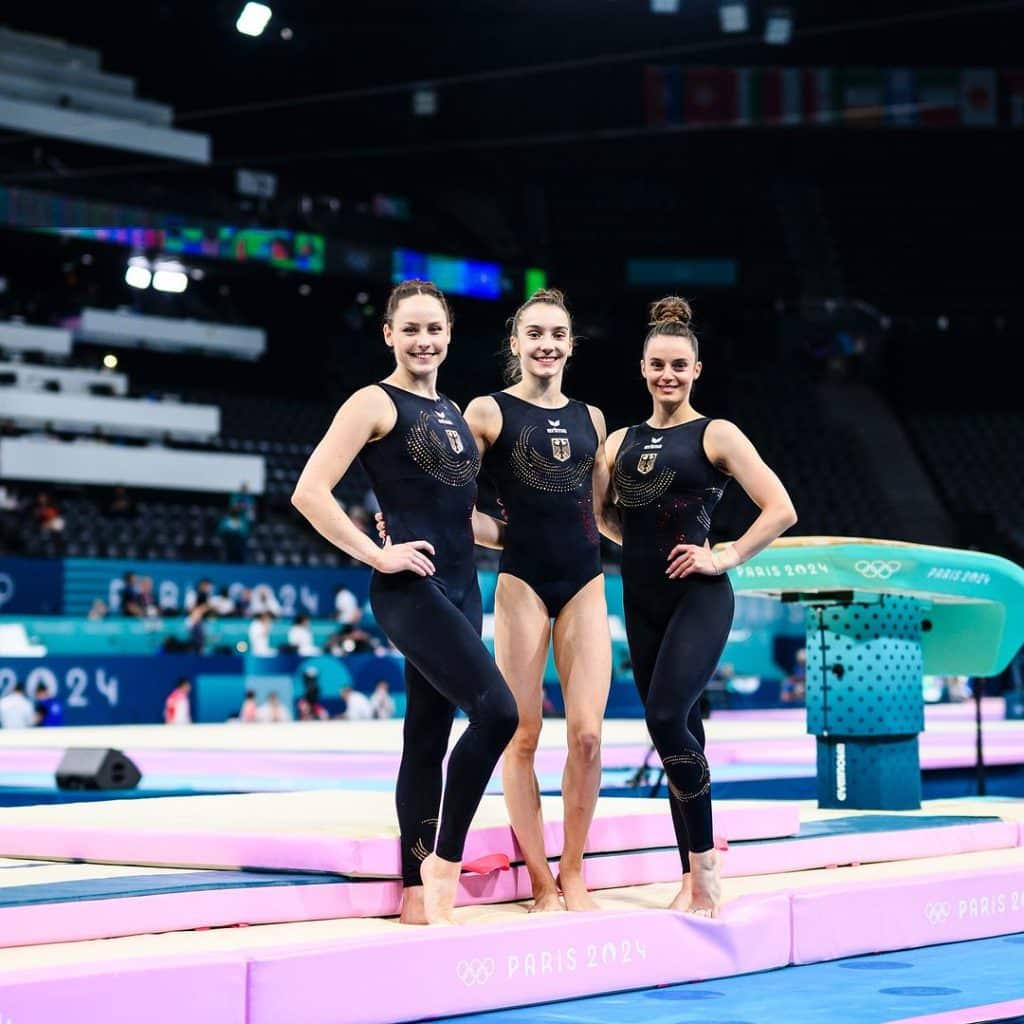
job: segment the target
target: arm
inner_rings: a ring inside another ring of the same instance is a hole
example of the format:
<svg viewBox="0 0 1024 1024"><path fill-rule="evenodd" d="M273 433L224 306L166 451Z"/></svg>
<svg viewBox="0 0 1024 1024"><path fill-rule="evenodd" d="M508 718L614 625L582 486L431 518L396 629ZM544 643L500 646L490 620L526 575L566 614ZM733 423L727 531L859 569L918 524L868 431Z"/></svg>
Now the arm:
<svg viewBox="0 0 1024 1024"><path fill-rule="evenodd" d="M594 482L595 513L600 531L607 538L617 544L622 545L621 519L615 505L616 497L614 487L614 466L627 429L623 428L612 433L599 449L600 465L595 467Z"/></svg>
<svg viewBox="0 0 1024 1024"><path fill-rule="evenodd" d="M366 387L355 393L339 410L326 434L310 457L299 478L292 496L292 503L323 537L349 555L382 572L412 571L422 576L433 575L434 568L428 556L434 554L434 548L424 540L380 548L355 525L333 497L332 491L365 444L372 439L383 437L393 428L397 415L393 405L383 390L375 387Z"/></svg>
<svg viewBox="0 0 1024 1024"><path fill-rule="evenodd" d="M502 417L501 410L496 401L490 396L481 396L471 400L464 413L464 417L475 439L481 458L498 438L502 428ZM504 546L505 523L474 508L472 516L473 533L476 544L487 548L500 549Z"/></svg>
<svg viewBox="0 0 1024 1024"><path fill-rule="evenodd" d="M731 421L713 420L707 427L704 443L707 456L718 468L732 476L761 511L758 517L741 537L715 552L689 545L679 545L670 553L668 575L673 578L681 578L692 572L718 575L749 560L797 522L796 512L786 489L775 473L762 459L750 440Z"/></svg>

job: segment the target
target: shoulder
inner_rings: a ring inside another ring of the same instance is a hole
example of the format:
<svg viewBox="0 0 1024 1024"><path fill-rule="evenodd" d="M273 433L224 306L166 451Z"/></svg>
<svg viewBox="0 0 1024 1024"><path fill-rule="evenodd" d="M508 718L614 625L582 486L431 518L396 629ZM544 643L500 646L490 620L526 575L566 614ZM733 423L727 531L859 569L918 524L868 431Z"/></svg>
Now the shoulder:
<svg viewBox="0 0 1024 1024"><path fill-rule="evenodd" d="M605 449L609 459L614 459L620 449L623 442L630 428L624 427L616 430L609 434L605 443Z"/></svg>
<svg viewBox="0 0 1024 1024"><path fill-rule="evenodd" d="M749 450L752 446L750 441L738 426L729 420L721 419L710 419L704 431L704 446L705 452L711 462L724 468L729 464L730 460L742 451Z"/></svg>
<svg viewBox="0 0 1024 1024"><path fill-rule="evenodd" d="M473 398L467 405L464 415L469 422L485 430L495 429L500 430L502 419L502 410L494 395L485 395Z"/></svg>
<svg viewBox="0 0 1024 1024"><path fill-rule="evenodd" d="M378 438L388 433L394 426L398 418L398 408L390 393L376 383L356 390L342 405L335 416L335 423L354 424L358 421L368 427L368 437Z"/></svg>

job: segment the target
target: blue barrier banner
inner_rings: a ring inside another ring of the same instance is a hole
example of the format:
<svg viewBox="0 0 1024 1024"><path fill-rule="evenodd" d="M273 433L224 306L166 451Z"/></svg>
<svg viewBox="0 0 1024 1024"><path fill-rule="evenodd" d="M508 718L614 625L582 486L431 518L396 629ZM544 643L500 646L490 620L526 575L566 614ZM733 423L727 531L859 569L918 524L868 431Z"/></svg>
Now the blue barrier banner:
<svg viewBox="0 0 1024 1024"><path fill-rule="evenodd" d="M0 559L0 615L23 614L43 615L61 613L64 572L61 560L31 559L5 557Z"/></svg>
<svg viewBox="0 0 1024 1024"><path fill-rule="evenodd" d="M362 605L367 599L370 573L362 569L328 569L273 567L245 564L201 563L70 558L64 562L64 612L73 616L87 613L94 599L102 597L115 612L119 607L124 574L130 572L153 578L154 594L159 605L183 608L187 597L200 579L209 578L217 591L227 584L233 595L244 588L250 589L262 584L269 585L281 607L282 615L290 617L302 611L315 618L334 617L335 588L342 585L350 590Z"/></svg>
<svg viewBox="0 0 1024 1024"><path fill-rule="evenodd" d="M192 704L194 718L198 699L196 681L201 674L236 675L241 679L245 660L239 656L204 656L170 655L134 657L83 657L0 658L0 695L6 695L17 681L25 682L28 696L35 700L37 685L44 683L50 695L56 695L62 706L66 726L162 723L164 701L179 679L184 676L193 681Z"/></svg>

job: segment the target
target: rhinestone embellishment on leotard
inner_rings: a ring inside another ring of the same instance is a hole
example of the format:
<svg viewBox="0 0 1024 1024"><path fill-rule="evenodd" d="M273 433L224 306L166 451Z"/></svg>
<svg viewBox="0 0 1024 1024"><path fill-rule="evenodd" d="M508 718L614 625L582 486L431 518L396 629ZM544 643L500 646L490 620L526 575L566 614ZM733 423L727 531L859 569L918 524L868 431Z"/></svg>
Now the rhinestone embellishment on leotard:
<svg viewBox="0 0 1024 1024"><path fill-rule="evenodd" d="M682 792L669 778L668 785L671 794L679 803L685 803L704 795L710 790L711 783L709 767L706 758L700 753L685 750L683 753L665 756L662 760L663 766L668 770L674 768L691 770L696 769L698 773L697 787L689 792Z"/></svg>
<svg viewBox="0 0 1024 1024"><path fill-rule="evenodd" d="M431 427L431 418L424 411L406 434L406 447L414 463L429 475L448 486L459 487L471 482L477 475L479 468L479 458L474 446L471 454L453 452L454 446L447 435L443 441Z"/></svg>
<svg viewBox="0 0 1024 1024"><path fill-rule="evenodd" d="M626 508L638 508L646 506L657 500L667 492L675 477L675 470L663 468L654 475L648 476L642 480L638 480L626 473L623 468L634 456L630 453L635 451L635 447L620 454L615 466L614 482L619 504Z"/></svg>
<svg viewBox="0 0 1024 1024"><path fill-rule="evenodd" d="M582 457L575 464L545 457L530 444L530 438L536 427L528 426L521 433L513 446L510 463L513 473L521 482L534 489L552 493L567 493L575 490L589 478L593 465L593 458L589 456Z"/></svg>

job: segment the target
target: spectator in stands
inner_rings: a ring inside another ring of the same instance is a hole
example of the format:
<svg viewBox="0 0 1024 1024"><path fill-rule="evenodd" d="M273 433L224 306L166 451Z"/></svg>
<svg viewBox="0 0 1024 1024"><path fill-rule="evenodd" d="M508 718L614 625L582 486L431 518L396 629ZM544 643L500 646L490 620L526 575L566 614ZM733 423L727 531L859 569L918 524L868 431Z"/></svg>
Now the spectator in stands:
<svg viewBox="0 0 1024 1024"><path fill-rule="evenodd" d="M261 657L272 656L276 653L270 646L270 632L273 621L273 617L269 611L264 611L253 618L249 628L249 653Z"/></svg>
<svg viewBox="0 0 1024 1024"><path fill-rule="evenodd" d="M327 640L327 651L335 657L343 657L355 653L378 653L379 645L375 638L358 626L344 625Z"/></svg>
<svg viewBox="0 0 1024 1024"><path fill-rule="evenodd" d="M247 690L239 714L239 720L244 723L251 723L259 721L259 709L254 690Z"/></svg>
<svg viewBox="0 0 1024 1024"><path fill-rule="evenodd" d="M343 585L339 585L335 592L335 616L338 622L348 625L353 625L359 622L362 617L362 610L354 594Z"/></svg>
<svg viewBox="0 0 1024 1024"><path fill-rule="evenodd" d="M322 704L319 686L319 673L315 666L310 666L303 670L303 680L304 690L303 695L297 702L298 717L300 721L308 721L325 720L329 718L329 714Z"/></svg>
<svg viewBox="0 0 1024 1024"><path fill-rule="evenodd" d="M255 497L250 492L247 484L243 482L240 489L231 495L229 501L229 509L234 508L238 510L249 525L255 522L257 510Z"/></svg>
<svg viewBox="0 0 1024 1024"><path fill-rule="evenodd" d="M374 719L392 719L395 714L395 703L389 691L389 683L385 680L379 680L370 698Z"/></svg>
<svg viewBox="0 0 1024 1024"><path fill-rule="evenodd" d="M287 642L294 647L299 655L306 656L314 656L319 654L320 650L315 644L309 616L301 613L295 617L293 624L289 629Z"/></svg>
<svg viewBox="0 0 1024 1024"><path fill-rule="evenodd" d="M36 685L35 694L36 721L38 725L44 727L51 727L62 726L64 722L63 708L55 692L51 693L46 683L41 682Z"/></svg>
<svg viewBox="0 0 1024 1024"><path fill-rule="evenodd" d="M210 596L209 602L216 614L220 617L228 617L234 615L236 611L236 605L230 594L230 589L228 585L223 585L217 593Z"/></svg>
<svg viewBox="0 0 1024 1024"><path fill-rule="evenodd" d="M252 612L251 606L252 594L251 589L243 587L237 593L234 599L234 608L233 615L240 617L248 617Z"/></svg>
<svg viewBox="0 0 1024 1024"><path fill-rule="evenodd" d="M160 613L153 591L153 578L148 576L141 576L138 582L138 603L141 617L158 617Z"/></svg>
<svg viewBox="0 0 1024 1024"><path fill-rule="evenodd" d="M185 607L186 611L190 611L198 604L209 604L213 595L213 584L211 580L205 577L200 579L196 585L195 591L189 593L186 597Z"/></svg>
<svg viewBox="0 0 1024 1024"><path fill-rule="evenodd" d="M136 515L136 505L124 486L117 486L107 507L107 514L109 518L124 519L134 519Z"/></svg>
<svg viewBox="0 0 1024 1024"><path fill-rule="evenodd" d="M65 523L56 504L52 501L47 493L42 492L37 495L34 510L34 518L43 533L60 534L64 529Z"/></svg>
<svg viewBox="0 0 1024 1024"><path fill-rule="evenodd" d="M106 619L109 611L107 603L102 598L95 598L87 615L87 620L96 621Z"/></svg>
<svg viewBox="0 0 1024 1024"><path fill-rule="evenodd" d="M135 572L128 571L124 574L120 597L120 610L122 615L136 617L140 617L144 614L139 599L139 590Z"/></svg>
<svg viewBox="0 0 1024 1024"><path fill-rule="evenodd" d="M186 625L188 632L188 640L187 649L191 652L197 654L203 654L206 648L208 623L216 617L214 610L208 601L195 604L186 617Z"/></svg>
<svg viewBox="0 0 1024 1024"><path fill-rule="evenodd" d="M269 612L275 617L280 617L282 613L281 607L269 585L265 584L260 584L252 590L249 610L251 615L258 615L264 612Z"/></svg>
<svg viewBox="0 0 1024 1024"><path fill-rule="evenodd" d="M226 561L233 563L241 563L245 561L247 552L248 537L250 525L241 507L233 505L223 517L217 527L217 533L223 540Z"/></svg>
<svg viewBox="0 0 1024 1024"><path fill-rule="evenodd" d="M9 490L6 485L0 484L0 512L9 511L16 511L20 508L20 503L15 492Z"/></svg>
<svg viewBox="0 0 1024 1024"><path fill-rule="evenodd" d="M366 509L359 505L352 505L346 510L349 517L356 526L364 533L376 541L377 539L377 531L370 515Z"/></svg>
<svg viewBox="0 0 1024 1024"><path fill-rule="evenodd" d="M801 648L796 651L793 670L783 679L780 690L780 700L785 703L804 703L806 693L806 648Z"/></svg>
<svg viewBox="0 0 1024 1024"><path fill-rule="evenodd" d="M165 701L164 714L165 723L171 725L184 725L191 724L192 718L189 696L191 689L191 681L186 677L181 677Z"/></svg>
<svg viewBox="0 0 1024 1024"><path fill-rule="evenodd" d="M371 720L374 716L374 710L370 700L367 696L350 685L346 685L341 690L341 695L345 702L346 707L342 717L348 720Z"/></svg>
<svg viewBox="0 0 1024 1024"><path fill-rule="evenodd" d="M25 683L16 681L10 691L0 701L0 728L6 729L27 728L35 726L37 722L37 714L36 707L26 694Z"/></svg>
<svg viewBox="0 0 1024 1024"><path fill-rule="evenodd" d="M270 691L267 700L259 709L259 720L263 722L289 722L293 720L292 712L280 699L276 691Z"/></svg>

